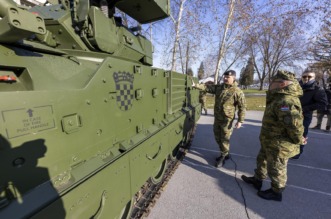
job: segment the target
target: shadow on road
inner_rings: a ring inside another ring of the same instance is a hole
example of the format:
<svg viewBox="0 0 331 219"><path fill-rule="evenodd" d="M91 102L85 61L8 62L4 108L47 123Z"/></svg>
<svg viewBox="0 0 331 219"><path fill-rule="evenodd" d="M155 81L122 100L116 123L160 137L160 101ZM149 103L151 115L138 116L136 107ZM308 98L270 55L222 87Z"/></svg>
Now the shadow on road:
<svg viewBox="0 0 331 219"><path fill-rule="evenodd" d="M220 196L228 196L234 201L241 204L244 208L236 210L244 212L246 202L249 218L327 218L331 215L331 211L329 207L331 203L331 187L324 182L331 183L330 157L331 147L330 143L331 135L322 135L318 133L310 133L310 141L301 159L294 161L290 160L288 168L288 185L284 193L284 198L282 202L269 201L261 199L256 195L257 191L250 185L245 184L240 178L242 174L253 175L256 164L256 157L260 148L259 137L261 120L246 119L243 128L234 131L231 140L230 152L232 155L231 160L228 160L223 167L218 169L214 167L215 159L219 154L218 146L214 139L212 124L199 124L197 128L196 134L190 150L182 163L214 179L219 188L218 192ZM270 189L270 180L264 182L263 189ZM329 147L325 147L326 142L329 142Z"/></svg>

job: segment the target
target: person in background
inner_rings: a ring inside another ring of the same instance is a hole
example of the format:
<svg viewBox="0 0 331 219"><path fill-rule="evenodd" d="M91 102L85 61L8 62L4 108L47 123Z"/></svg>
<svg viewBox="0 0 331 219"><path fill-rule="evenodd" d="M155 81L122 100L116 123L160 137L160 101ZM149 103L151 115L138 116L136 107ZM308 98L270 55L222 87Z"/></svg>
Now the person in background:
<svg viewBox="0 0 331 219"><path fill-rule="evenodd" d="M205 91L200 91L199 96L199 101L201 104L201 114L203 109L205 113L206 116L207 114L206 101L207 95L206 97L207 92Z"/></svg>
<svg viewBox="0 0 331 219"><path fill-rule="evenodd" d="M215 117L213 129L216 142L218 143L220 150L220 156L216 158L216 163L215 165L217 168L223 166L225 162L225 160L230 158L229 150L230 148L230 139L233 129L233 122L235 118L235 113L238 109L238 119L235 125L235 128L240 128L244 120L246 108L246 103L245 99L244 94L237 84L236 79L236 72L233 70L229 70L223 73L223 83L219 84L206 85L204 84L195 84L192 79L192 86L200 90L205 91L209 93L215 94L214 117Z"/></svg>
<svg viewBox="0 0 331 219"><path fill-rule="evenodd" d="M306 140L305 142L307 145L308 134L308 130L312 120L314 110L322 110L324 111L326 109L327 101L326 95L324 90L320 87L315 79L316 77L315 72L311 71L307 71L303 72L302 77L299 83L302 88L303 92L303 96L300 99L300 100L302 107L304 119L303 122L304 127L304 131L303 135ZM301 146L300 144L300 153L297 155L291 158L292 159L299 159L299 158L303 152L304 146L306 144L302 144Z"/></svg>
<svg viewBox="0 0 331 219"><path fill-rule="evenodd" d="M302 90L293 73L285 71L278 71L276 75L272 78L266 98L266 106L262 122L260 137L261 148L258 154L256 162L255 176L249 177L242 175L243 181L254 186L258 191L257 195L263 199L281 201L282 199L282 193L285 189L287 178L287 164L290 157L299 153L299 146L304 141L303 134L304 129L303 124L303 118L301 104L299 98L302 94ZM267 176L268 175L271 181L271 188L265 191L261 191L263 181Z"/></svg>
<svg viewBox="0 0 331 219"><path fill-rule="evenodd" d="M327 117L326 129L325 130L326 132L330 132L331 116L331 78L329 78L328 81L328 86L326 90L325 90L327 98L328 103L327 108L326 110L317 110L317 125L312 129L321 129L321 126L324 115L328 116Z"/></svg>

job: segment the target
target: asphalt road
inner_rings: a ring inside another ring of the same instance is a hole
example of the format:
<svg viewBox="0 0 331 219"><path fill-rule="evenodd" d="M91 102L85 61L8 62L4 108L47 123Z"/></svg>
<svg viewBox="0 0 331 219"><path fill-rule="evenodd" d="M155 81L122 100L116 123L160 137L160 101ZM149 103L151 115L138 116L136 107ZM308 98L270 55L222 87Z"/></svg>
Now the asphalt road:
<svg viewBox="0 0 331 219"><path fill-rule="evenodd" d="M294 219L298 218L303 219L331 218L331 133L309 129L309 135L308 144L299 160L289 160L287 186L283 194L283 202L264 200L257 196L256 191L252 186L245 183L240 178L241 174L252 175L256 164L256 157L260 147L258 138L260 130L263 112L253 111L248 111L243 127L233 132L230 152L233 158L227 161L223 167L218 169L214 167L215 158L219 155L219 150L214 138L212 129L213 115L201 116L191 148L182 162L170 180L147 218L152 219L193 219L236 218L240 219L249 218L254 219L258 218L283 219L289 218ZM263 190L271 187L268 179L263 182ZM325 129L326 118L324 118L322 126ZM316 124L316 118L314 118L311 127Z"/></svg>

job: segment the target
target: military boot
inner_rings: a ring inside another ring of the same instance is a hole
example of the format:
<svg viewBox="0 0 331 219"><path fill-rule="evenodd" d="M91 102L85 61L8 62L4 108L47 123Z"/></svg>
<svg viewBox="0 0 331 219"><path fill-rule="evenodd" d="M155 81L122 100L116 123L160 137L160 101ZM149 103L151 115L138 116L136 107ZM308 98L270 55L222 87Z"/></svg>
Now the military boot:
<svg viewBox="0 0 331 219"><path fill-rule="evenodd" d="M254 177L255 176L251 177L248 177L244 175L241 176L241 177L243 181L249 184L252 184L256 189L260 191L262 187L262 180L259 180Z"/></svg>
<svg viewBox="0 0 331 219"><path fill-rule="evenodd" d="M228 154L225 156L225 160L227 160L231 158L231 156L232 155ZM219 161L221 159L222 155L221 155L215 159L217 160L215 161Z"/></svg>
<svg viewBox="0 0 331 219"><path fill-rule="evenodd" d="M221 155L220 157L216 159L215 167L217 168L221 167L225 164L226 156L225 155Z"/></svg>
<svg viewBox="0 0 331 219"><path fill-rule="evenodd" d="M321 124L317 124L316 126L311 129L321 129Z"/></svg>
<svg viewBox="0 0 331 219"><path fill-rule="evenodd" d="M270 189L263 191L258 191L258 196L262 198L267 200L282 201L282 194L281 192L277 192L273 191L270 187Z"/></svg>

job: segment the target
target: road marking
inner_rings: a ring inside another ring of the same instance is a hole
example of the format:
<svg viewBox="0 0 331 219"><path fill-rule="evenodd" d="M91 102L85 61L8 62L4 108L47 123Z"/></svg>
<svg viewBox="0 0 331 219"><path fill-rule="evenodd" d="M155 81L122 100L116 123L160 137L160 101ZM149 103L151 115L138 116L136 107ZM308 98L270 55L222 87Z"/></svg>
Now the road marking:
<svg viewBox="0 0 331 219"><path fill-rule="evenodd" d="M320 168L306 165L299 164L295 164L290 162L288 162L288 165L300 167L316 170L328 172L331 172L331 169ZM217 150L212 150L203 148L191 147L191 149L198 150L210 151L211 152L219 153L219 151ZM252 156L243 155L241 154L231 153L231 155L233 155L241 157L256 159L256 157Z"/></svg>
<svg viewBox="0 0 331 219"><path fill-rule="evenodd" d="M312 133L320 135L325 135L325 136L329 135L330 137L330 132L323 132L313 131L309 130L309 133ZM309 140L309 136L308 134L308 138Z"/></svg>
<svg viewBox="0 0 331 219"><path fill-rule="evenodd" d="M185 164L185 163L190 165L195 166L201 167L206 169L210 169L218 171L220 171L229 175L234 176L235 176L235 172L234 171L230 171L223 168L219 169L215 167L213 167L207 164L203 165L197 164L187 160L186 161L184 157L184 160L181 162ZM286 183L286 187L291 187L297 189L303 190L306 191L320 194L324 195L331 196L331 193L329 193L317 190L307 188L293 185L287 184ZM237 170L237 175L241 175L245 173ZM272 182L268 179L264 180L264 181L268 182Z"/></svg>
<svg viewBox="0 0 331 219"><path fill-rule="evenodd" d="M331 196L331 193L329 193L325 192L312 189L310 189L306 188L293 185L286 184L286 187L290 187L303 190L306 191L317 193L329 196ZM270 182L269 179L268 181Z"/></svg>

